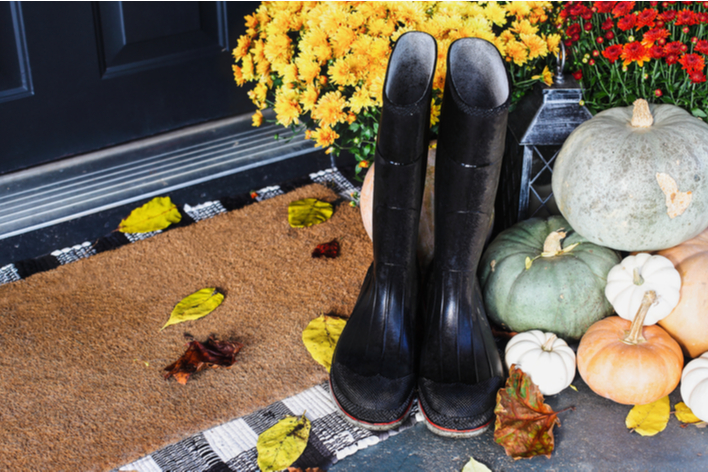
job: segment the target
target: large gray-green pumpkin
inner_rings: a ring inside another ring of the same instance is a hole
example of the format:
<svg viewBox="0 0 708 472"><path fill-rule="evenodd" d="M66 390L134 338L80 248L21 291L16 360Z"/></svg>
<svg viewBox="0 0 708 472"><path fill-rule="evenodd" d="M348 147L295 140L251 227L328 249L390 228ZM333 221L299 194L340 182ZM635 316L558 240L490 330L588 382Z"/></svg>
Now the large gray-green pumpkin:
<svg viewBox="0 0 708 472"><path fill-rule="evenodd" d="M708 227L708 125L678 107L670 105L649 105L643 100L637 100L634 106L609 109L598 114L578 127L566 140L555 161L552 180L552 190L559 210L575 230L594 243L624 251L649 251L670 248L696 236Z"/></svg>
<svg viewBox="0 0 708 472"><path fill-rule="evenodd" d="M557 216L546 219L534 218L518 223L498 235L485 251L480 262L480 278L487 314L492 322L512 331L523 331L538 329L555 333L561 338L575 340L579 339L592 324L610 314L613 310L604 293L607 273L622 259L614 250L593 244L574 231L564 218Z"/></svg>

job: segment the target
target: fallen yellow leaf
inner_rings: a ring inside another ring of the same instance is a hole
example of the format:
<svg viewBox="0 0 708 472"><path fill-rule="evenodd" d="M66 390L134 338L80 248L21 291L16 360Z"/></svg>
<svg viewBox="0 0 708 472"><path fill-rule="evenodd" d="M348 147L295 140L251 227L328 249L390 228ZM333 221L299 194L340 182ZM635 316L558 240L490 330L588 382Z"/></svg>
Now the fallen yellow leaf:
<svg viewBox="0 0 708 472"><path fill-rule="evenodd" d="M305 346L313 359L330 371L333 353L338 340L346 323L344 319L337 317L326 315L323 315L311 321L302 333L302 339Z"/></svg>
<svg viewBox="0 0 708 472"><path fill-rule="evenodd" d="M667 396L649 404L634 406L630 411L626 419L626 426L643 436L652 436L657 434L665 429L668 423L670 414L670 406L669 397Z"/></svg>
<svg viewBox="0 0 708 472"><path fill-rule="evenodd" d="M180 222L182 217L176 206L171 201L170 197L156 197L142 206L133 210L127 218L123 219L119 225L118 231L125 233L142 233L155 231L167 228L170 224Z"/></svg>
<svg viewBox="0 0 708 472"><path fill-rule="evenodd" d="M477 461L472 457L471 457L468 463L464 467L461 472L491 472L491 470L485 465Z"/></svg>
<svg viewBox="0 0 708 472"><path fill-rule="evenodd" d="M162 330L171 325L183 322L189 320L195 320L203 317L209 314L221 304L225 296L220 293L214 288L205 288L194 293L185 298L175 306L168 321L161 329Z"/></svg>
<svg viewBox="0 0 708 472"><path fill-rule="evenodd" d="M689 424L702 422L701 420L693 414L691 410L683 401L675 405L675 415L677 419L683 423L689 423Z"/></svg>
<svg viewBox="0 0 708 472"><path fill-rule="evenodd" d="M299 417L289 416L281 420L273 426L259 435L257 443L258 465L262 472L276 472L288 467L300 457L305 449L308 441L311 428L311 424L304 414Z"/></svg>
<svg viewBox="0 0 708 472"><path fill-rule="evenodd" d="M288 220L291 227L296 228L303 228L325 222L333 215L333 206L329 203L313 198L308 198L291 202L288 208Z"/></svg>

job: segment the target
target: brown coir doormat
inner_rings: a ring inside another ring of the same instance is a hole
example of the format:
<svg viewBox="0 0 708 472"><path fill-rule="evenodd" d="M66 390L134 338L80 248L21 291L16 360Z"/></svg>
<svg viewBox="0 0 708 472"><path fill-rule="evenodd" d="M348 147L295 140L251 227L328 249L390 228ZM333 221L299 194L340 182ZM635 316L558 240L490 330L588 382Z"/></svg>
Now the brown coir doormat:
<svg viewBox="0 0 708 472"><path fill-rule="evenodd" d="M317 183L275 198L181 228L0 287L0 426L0 470L25 471L37 470L68 471L105 470L123 465L197 432L244 415L325 381L327 372L310 358L300 339L307 322L325 312L350 313L373 253L357 209L341 203L329 221L309 228L293 230L286 221L289 202L310 196L333 202L338 196ZM185 350L185 332L204 342L210 334L245 345L231 369L209 369L193 376L185 386L163 378L163 368L177 359ZM160 332L176 302L205 287L218 287L227 295L221 306L203 319L171 326ZM310 256L316 244L339 239L342 253L338 259L315 259Z"/></svg>

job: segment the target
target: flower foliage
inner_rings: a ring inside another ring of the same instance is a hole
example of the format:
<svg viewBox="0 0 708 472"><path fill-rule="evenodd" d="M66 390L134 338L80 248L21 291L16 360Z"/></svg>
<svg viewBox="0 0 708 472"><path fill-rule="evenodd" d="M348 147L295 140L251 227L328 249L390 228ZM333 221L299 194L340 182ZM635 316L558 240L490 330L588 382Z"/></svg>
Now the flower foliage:
<svg viewBox="0 0 708 472"><path fill-rule="evenodd" d="M613 107L630 105L638 98L651 99L655 102L673 104L691 111L694 116L705 119L708 112L708 90L706 86L705 63L708 46L708 3L704 2L571 2L564 4L559 14L563 22L564 44L570 49L574 77L583 83L585 104L594 112Z"/></svg>
<svg viewBox="0 0 708 472"><path fill-rule="evenodd" d="M438 42L438 59L434 82L434 97L431 109L431 125L435 128L439 116L445 77L447 51L452 41L464 37L478 37L493 42L508 63L514 87L513 104L537 81L552 82L548 61L558 50L561 38L556 29L551 2L263 2L253 14L246 16L246 34L240 37L233 53L236 63L233 67L236 84L256 83L248 93L258 110L253 117L254 126L259 126L263 121L262 109L272 106L278 123L284 126L306 126L306 137L335 155L344 150L352 152L359 162L358 171L367 167L372 159L387 63L395 41L406 31L422 31L431 34Z"/></svg>

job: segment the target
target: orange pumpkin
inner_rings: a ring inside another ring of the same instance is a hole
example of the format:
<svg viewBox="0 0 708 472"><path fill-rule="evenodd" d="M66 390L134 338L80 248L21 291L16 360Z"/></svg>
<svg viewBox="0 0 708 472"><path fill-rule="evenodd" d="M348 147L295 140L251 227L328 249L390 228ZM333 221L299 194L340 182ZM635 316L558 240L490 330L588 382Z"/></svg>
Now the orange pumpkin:
<svg viewBox="0 0 708 472"><path fill-rule="evenodd" d="M657 326L643 326L644 318L650 306L657 299L654 291L647 291L636 317L631 323L617 316L608 317L592 325L582 338L578 348L577 359L579 373L588 386L597 394L621 404L635 405L648 404L666 396L676 388L680 381L683 365L683 356L681 348L666 331Z"/></svg>
<svg viewBox="0 0 708 472"><path fill-rule="evenodd" d="M660 251L656 253L668 258L679 272L682 280L679 303L668 316L658 323L681 345L686 354L693 358L699 356L708 350L708 229L698 236L675 247Z"/></svg>

